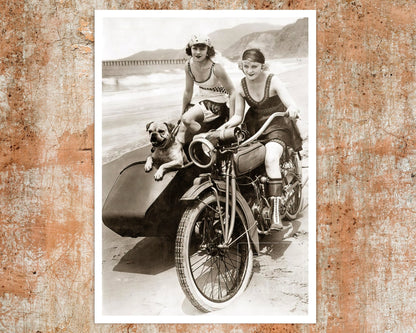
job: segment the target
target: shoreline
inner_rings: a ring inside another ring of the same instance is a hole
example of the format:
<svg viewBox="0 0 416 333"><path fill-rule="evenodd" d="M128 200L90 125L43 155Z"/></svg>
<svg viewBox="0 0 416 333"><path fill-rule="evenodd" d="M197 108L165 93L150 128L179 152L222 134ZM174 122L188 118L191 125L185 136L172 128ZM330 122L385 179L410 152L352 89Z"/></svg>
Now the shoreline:
<svg viewBox="0 0 416 333"><path fill-rule="evenodd" d="M286 71L276 74L285 84L301 111L301 116L300 129L302 133L302 137L307 138L308 122L308 87L305 83L308 73L308 67L307 58L302 58L302 61L294 68L288 68ZM142 107L146 107L146 111L141 111L144 115L133 115L138 120L133 120L132 114L127 113L125 117L130 121L126 123L130 124L137 121L137 137L135 141L138 145L131 149L127 146L125 141L119 142L123 145L119 145L116 140L111 149L102 152L106 154L102 158L102 165L104 166L130 153L147 145L147 138L144 131L144 124L149 121L162 118L160 113L155 113L152 109L152 104L156 103L158 96L148 97L146 103L142 103ZM162 116L167 116L164 121L171 121L179 118L179 112L174 110L179 106L171 106L172 112L163 112ZM179 100L179 98L169 95L165 99L165 103L173 104L175 99ZM271 67L271 72L275 72L272 67L280 67L281 63ZM285 58L286 61L293 63L293 58ZM238 76L242 78L242 73L237 71ZM178 93L176 89L175 96ZM237 73L233 73L235 77ZM159 109L167 109L163 107ZM164 90L162 86L161 90Z"/></svg>

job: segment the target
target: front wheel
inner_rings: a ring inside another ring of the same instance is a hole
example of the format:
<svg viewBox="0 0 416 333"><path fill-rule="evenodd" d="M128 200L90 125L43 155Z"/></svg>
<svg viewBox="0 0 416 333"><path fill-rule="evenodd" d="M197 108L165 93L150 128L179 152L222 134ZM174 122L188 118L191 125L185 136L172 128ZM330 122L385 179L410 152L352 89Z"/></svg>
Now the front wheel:
<svg viewBox="0 0 416 333"><path fill-rule="evenodd" d="M251 278L253 263L253 255L245 217L240 208L236 208L235 224L230 245L226 247L223 246L223 234L220 219L220 214L224 215L225 209L225 199L221 196L219 206L214 194L208 193L185 210L178 229L175 247L175 260L177 273L181 287L189 300L198 310L205 312L214 311L226 307L245 290Z"/></svg>
<svg viewBox="0 0 416 333"><path fill-rule="evenodd" d="M289 194L289 198L286 205L285 217L289 220L295 220L298 216L301 211L302 207L302 202L303 198L302 191L302 167L301 162L297 153L296 153L291 156L291 160L293 164L293 168L294 170L295 176L292 181L292 183L297 181L297 185L295 185Z"/></svg>

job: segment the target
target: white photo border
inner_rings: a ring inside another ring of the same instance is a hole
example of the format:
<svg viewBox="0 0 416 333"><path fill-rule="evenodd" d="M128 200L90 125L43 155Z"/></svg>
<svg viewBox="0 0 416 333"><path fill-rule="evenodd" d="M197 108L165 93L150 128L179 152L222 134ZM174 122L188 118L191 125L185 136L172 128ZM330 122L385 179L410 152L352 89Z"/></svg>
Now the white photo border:
<svg viewBox="0 0 416 333"><path fill-rule="evenodd" d="M95 310L95 323L242 323L316 323L316 188L316 10L218 10L213 11L199 10L95 10L95 54L94 58L95 84L95 165L94 169L95 185L95 210L94 214L95 224L95 271ZM230 316L137 316L114 316L102 314L102 206L102 128L101 124L102 116L102 72L103 24L104 18L114 18L167 17L177 18L191 16L195 18L213 18L230 17L247 18L255 16L260 17L291 18L308 17L308 130L309 149L308 216L308 248L308 316L254 316L250 317Z"/></svg>

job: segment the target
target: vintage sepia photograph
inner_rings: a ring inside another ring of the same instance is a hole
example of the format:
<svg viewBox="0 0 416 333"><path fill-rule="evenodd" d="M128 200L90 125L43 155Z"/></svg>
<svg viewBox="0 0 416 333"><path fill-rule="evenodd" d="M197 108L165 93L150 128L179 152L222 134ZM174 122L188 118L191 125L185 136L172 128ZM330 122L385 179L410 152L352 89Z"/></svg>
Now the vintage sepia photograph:
<svg viewBox="0 0 416 333"><path fill-rule="evenodd" d="M316 11L130 11L95 11L95 322L100 323L315 323L316 317Z"/></svg>

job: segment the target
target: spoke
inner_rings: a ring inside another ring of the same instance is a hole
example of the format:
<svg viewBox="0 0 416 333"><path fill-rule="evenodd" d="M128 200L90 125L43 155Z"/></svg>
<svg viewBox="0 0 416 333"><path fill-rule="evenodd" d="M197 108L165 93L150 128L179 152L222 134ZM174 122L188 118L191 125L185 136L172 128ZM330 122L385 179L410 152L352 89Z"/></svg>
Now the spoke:
<svg viewBox="0 0 416 333"><path fill-rule="evenodd" d="M231 266L236 269L238 266L238 260L235 259L230 257L230 256L227 252L227 259L228 259Z"/></svg>
<svg viewBox="0 0 416 333"><path fill-rule="evenodd" d="M199 264L197 268L193 267L193 275L199 289L202 290L203 294L212 299L220 300L232 294L234 288L238 282L238 252L233 250L234 251L226 251L224 258L217 258L204 256L204 258L198 260ZM196 271L200 271L198 275ZM203 266L202 270L199 269ZM214 272L216 268L217 272ZM202 264L199 262L203 261Z"/></svg>
<svg viewBox="0 0 416 333"><path fill-rule="evenodd" d="M230 262L231 265L233 269L229 271L230 273L230 278L233 283L237 278L238 276L238 268L240 267L236 266L235 266L231 263L233 262ZM231 257L230 259L229 257L230 261L231 261L232 261ZM233 273L234 272L236 273Z"/></svg>
<svg viewBox="0 0 416 333"><path fill-rule="evenodd" d="M218 286L218 298L216 299L221 299L222 295L221 291L221 287L220 272L221 271L220 268L220 263L218 259L216 263L218 274L217 272Z"/></svg>
<svg viewBox="0 0 416 333"><path fill-rule="evenodd" d="M244 249L240 250L242 251L237 251L236 249L235 257L236 257L235 259L230 257L229 258L232 264L234 262L237 264L234 266L236 270L238 270L240 269L242 265L244 265L247 260L248 252L248 245L245 245Z"/></svg>
<svg viewBox="0 0 416 333"><path fill-rule="evenodd" d="M204 262L197 267L196 268L192 266L195 266L191 264L192 271L195 272L201 267L206 265L205 264L212 258L208 256L209 255L204 256L207 258ZM202 260L201 258L200 262Z"/></svg>
<svg viewBox="0 0 416 333"><path fill-rule="evenodd" d="M239 236L229 244L227 245L229 246L233 245L235 242L245 235L248 235L248 232L255 227L257 226L254 223L253 226L252 226L247 230L245 231Z"/></svg>
<svg viewBox="0 0 416 333"><path fill-rule="evenodd" d="M191 266L195 266L197 264L201 261L205 259L204 258L208 255L204 255L200 257L202 258L200 259L199 259L192 264L191 265ZM195 258L196 256L197 255L193 255L190 259ZM188 260L190 261L192 260Z"/></svg>
<svg viewBox="0 0 416 333"><path fill-rule="evenodd" d="M204 280L202 284L201 282L202 289L202 293L203 291L204 295L207 295L206 291L206 287L208 286L207 282L210 277L210 275L208 272L207 274L203 274L205 275L205 279ZM202 277L202 273L200 276ZM195 282L197 282L196 280Z"/></svg>
<svg viewBox="0 0 416 333"><path fill-rule="evenodd" d="M212 256L211 258L210 256L209 260L206 261L203 266L200 276L204 275L207 271L209 271L212 266L213 266L212 264L208 265L205 265L206 263L210 261L212 262L213 260Z"/></svg>
<svg viewBox="0 0 416 333"><path fill-rule="evenodd" d="M200 278L202 278L210 268L210 265L206 264L212 259L210 257L208 260L204 262L204 264L199 266L198 269L202 267L202 268L199 273L196 270L192 271L193 276L196 276L197 274L197 279Z"/></svg>
<svg viewBox="0 0 416 333"><path fill-rule="evenodd" d="M211 281L211 298L212 300L214 295L213 294L214 290L213 285L214 287L213 277L212 270L210 271Z"/></svg>
<svg viewBox="0 0 416 333"><path fill-rule="evenodd" d="M225 262L234 269L235 268L238 266L236 264L238 261L231 257L229 252L224 256L224 260L223 261Z"/></svg>
<svg viewBox="0 0 416 333"><path fill-rule="evenodd" d="M224 271L220 271L222 272L221 274L225 287L226 291L225 295L228 295L230 289L228 284L227 267L226 263L223 261L221 261L224 267Z"/></svg>
<svg viewBox="0 0 416 333"><path fill-rule="evenodd" d="M224 262L225 271L224 274L225 276L224 281L228 291L231 291L231 288L228 286L227 281L231 283L232 286L233 284L232 277L230 276L232 271L229 269L225 261Z"/></svg>
<svg viewBox="0 0 416 333"><path fill-rule="evenodd" d="M202 259L198 259L194 264L198 263L199 261L203 260L204 257L208 255L206 254L200 255L202 254L197 252L193 254L190 258L190 259L195 258L197 258L199 255L201 258Z"/></svg>
<svg viewBox="0 0 416 333"><path fill-rule="evenodd" d="M207 281L209 278L210 277L209 274L205 274L204 281L200 283L197 282L198 286L198 288L200 287L202 288L202 292L203 292L205 296L206 294L206 290L208 283L207 285ZM202 275L201 277L201 281L203 279Z"/></svg>

